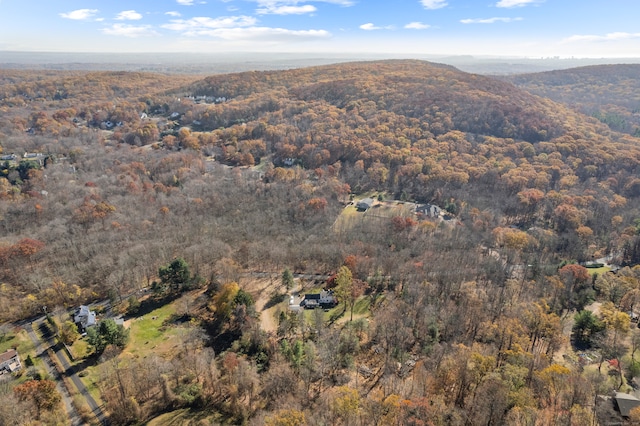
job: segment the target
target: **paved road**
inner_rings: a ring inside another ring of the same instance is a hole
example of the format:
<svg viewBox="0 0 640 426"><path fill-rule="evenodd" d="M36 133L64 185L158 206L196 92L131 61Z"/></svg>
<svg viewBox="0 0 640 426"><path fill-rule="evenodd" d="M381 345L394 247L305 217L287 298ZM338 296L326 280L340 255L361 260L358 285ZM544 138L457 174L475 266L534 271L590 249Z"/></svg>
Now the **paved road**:
<svg viewBox="0 0 640 426"><path fill-rule="evenodd" d="M59 348L55 343L54 337L50 332L49 328L42 321L43 317L31 324L31 329L34 323L43 330L43 337L46 341L47 348L52 348L59 363L64 370L64 373L69 377L85 400L97 419L99 420L102 425L109 425L108 419L104 412L86 388L84 384L78 376L74 367L70 365L63 349Z"/></svg>
<svg viewBox="0 0 640 426"><path fill-rule="evenodd" d="M42 350L42 343L34 331L31 323L27 323L23 325L35 347L37 357L41 358L48 372L56 381L56 387L62 396L63 401L66 410L68 414L71 426L79 426L83 425L83 422L72 403L72 400L68 390L61 379L58 372L52 364L46 349Z"/></svg>

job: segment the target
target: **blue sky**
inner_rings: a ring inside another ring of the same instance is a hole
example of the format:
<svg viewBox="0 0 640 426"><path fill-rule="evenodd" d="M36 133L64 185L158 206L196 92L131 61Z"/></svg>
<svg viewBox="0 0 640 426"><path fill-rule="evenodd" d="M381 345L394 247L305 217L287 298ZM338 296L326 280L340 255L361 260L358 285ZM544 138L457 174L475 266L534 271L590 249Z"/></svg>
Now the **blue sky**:
<svg viewBox="0 0 640 426"><path fill-rule="evenodd" d="M385 1L363 0L115 0L0 0L0 50L82 52L277 52L334 53L385 53L397 55L480 55L534 57L640 57L640 0L407 0Z"/></svg>

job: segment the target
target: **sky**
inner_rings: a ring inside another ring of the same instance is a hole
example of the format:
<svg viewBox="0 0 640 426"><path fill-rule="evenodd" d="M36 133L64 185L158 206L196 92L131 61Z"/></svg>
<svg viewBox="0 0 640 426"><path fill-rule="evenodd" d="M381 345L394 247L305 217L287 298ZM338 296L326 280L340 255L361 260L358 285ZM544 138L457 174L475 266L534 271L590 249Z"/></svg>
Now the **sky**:
<svg viewBox="0 0 640 426"><path fill-rule="evenodd" d="M640 0L418 0L170 0L0 0L0 51L101 52L189 52L202 53L235 52L349 53L404 55L463 55L541 58L546 57L605 58L640 57Z"/></svg>

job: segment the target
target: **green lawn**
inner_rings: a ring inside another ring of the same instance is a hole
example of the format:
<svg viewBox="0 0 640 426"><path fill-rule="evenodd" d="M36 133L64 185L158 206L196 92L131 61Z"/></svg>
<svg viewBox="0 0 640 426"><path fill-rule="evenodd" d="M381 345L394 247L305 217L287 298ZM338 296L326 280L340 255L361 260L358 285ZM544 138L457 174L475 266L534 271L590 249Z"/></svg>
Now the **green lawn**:
<svg viewBox="0 0 640 426"><path fill-rule="evenodd" d="M350 229L362 221L367 220L385 219L397 216L405 217L409 217L413 215L415 204L408 202L406 203L394 200L378 202L377 199L378 193L373 193L369 194L364 194L353 200L352 204L345 207L334 223L333 228L334 232L339 232ZM356 205L359 201L368 197L374 198L374 206L364 212L357 210Z"/></svg>
<svg viewBox="0 0 640 426"><path fill-rule="evenodd" d="M365 212L366 216L370 216L386 218L391 218L397 216L405 217L413 215L413 213L415 206L413 203L404 203L396 201L390 201L374 205L373 207Z"/></svg>
<svg viewBox="0 0 640 426"><path fill-rule="evenodd" d="M85 339L78 339L70 346L70 350L75 360L79 360L84 358L90 354L90 349L88 344Z"/></svg>
<svg viewBox="0 0 640 426"><path fill-rule="evenodd" d="M132 354L143 355L153 349L163 345L170 336L178 334L175 327L163 327L163 322L176 312L175 304L167 304L143 316L132 319L130 323L130 340L124 352Z"/></svg>
<svg viewBox="0 0 640 426"><path fill-rule="evenodd" d="M8 350L8 349L17 348L18 353L23 361L29 353L33 357L35 353L35 348L30 338L25 330L21 330L16 333L8 333L0 344L0 354Z"/></svg>
<svg viewBox="0 0 640 426"><path fill-rule="evenodd" d="M151 353L161 353L168 350L174 344L171 338L179 333L179 328L170 326L166 328L163 327L163 322L176 312L174 304L169 304L158 308L148 314L134 318L129 322L130 338L128 343L120 356L123 359L135 357L143 357ZM87 367L80 376L85 385L93 397L98 401L100 400L100 394L96 384L100 379L100 364Z"/></svg>
<svg viewBox="0 0 640 426"><path fill-rule="evenodd" d="M35 347L26 330L20 330L16 332L8 333L0 344L0 354L12 348L16 348L24 369L18 372L18 381L21 382L27 380L27 376L23 374L26 370L25 361L29 355L35 366L40 373L46 376L46 370L41 360L36 355Z"/></svg>
<svg viewBox="0 0 640 426"><path fill-rule="evenodd" d="M601 275L605 273L610 271L612 269L608 266L601 266L603 267L595 268L587 268L589 274L594 275L596 274Z"/></svg>
<svg viewBox="0 0 640 426"><path fill-rule="evenodd" d="M368 296L363 296L358 299L355 304L353 312L354 316L357 315L365 315L369 313L369 310L371 302L371 298Z"/></svg>
<svg viewBox="0 0 640 426"><path fill-rule="evenodd" d="M343 301L336 306L324 312L324 321L328 323L349 321L350 315L350 307L347 305L346 311ZM355 302L353 313L354 320L369 315L370 300L370 297L366 296L362 296ZM304 313L306 323L312 323L314 316L314 309L303 309L303 315ZM306 293L314 293L314 291L312 290Z"/></svg>

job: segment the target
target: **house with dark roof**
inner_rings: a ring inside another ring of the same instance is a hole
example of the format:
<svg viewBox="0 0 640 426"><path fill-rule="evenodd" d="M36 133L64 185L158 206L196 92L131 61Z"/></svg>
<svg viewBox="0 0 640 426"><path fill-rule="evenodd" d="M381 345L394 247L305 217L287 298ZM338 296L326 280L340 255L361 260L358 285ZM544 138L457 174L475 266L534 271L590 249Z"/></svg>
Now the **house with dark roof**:
<svg viewBox="0 0 640 426"><path fill-rule="evenodd" d="M13 349L10 349L0 355L0 374L7 372L11 373L20 370L22 367L19 356L17 350Z"/></svg>
<svg viewBox="0 0 640 426"><path fill-rule="evenodd" d="M356 207L358 211L365 211L372 207L374 200L371 198L366 198L357 202Z"/></svg>
<svg viewBox="0 0 640 426"><path fill-rule="evenodd" d="M426 215L424 216L435 218L440 217L442 210L441 208L435 205L431 204L425 204L421 205L416 206L416 213Z"/></svg>
<svg viewBox="0 0 640 426"><path fill-rule="evenodd" d="M623 417L629 417L630 411L635 408L640 406L640 400L634 396L626 393L616 392L613 399L615 408L618 410Z"/></svg>
<svg viewBox="0 0 640 426"><path fill-rule="evenodd" d="M318 307L334 307L337 303L337 299L334 294L333 290L323 290L319 293L305 294L304 299L300 302L300 306L306 309L312 309Z"/></svg>

